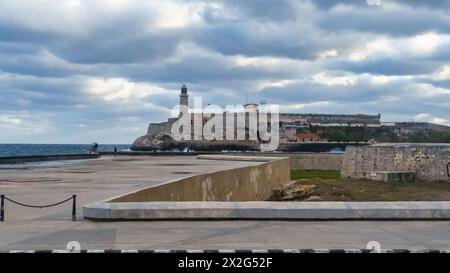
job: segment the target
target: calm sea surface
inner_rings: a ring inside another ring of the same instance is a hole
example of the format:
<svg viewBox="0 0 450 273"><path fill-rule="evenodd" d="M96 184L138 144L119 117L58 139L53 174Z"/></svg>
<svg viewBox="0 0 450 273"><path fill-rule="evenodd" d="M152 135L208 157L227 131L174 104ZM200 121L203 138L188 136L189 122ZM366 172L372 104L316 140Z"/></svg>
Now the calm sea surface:
<svg viewBox="0 0 450 273"><path fill-rule="evenodd" d="M73 154L87 154L90 150L91 144L0 144L0 157L13 156L43 155ZM99 144L98 151L102 152L109 151L114 151L114 147L117 146L117 151L128 151L131 145L119 145Z"/></svg>

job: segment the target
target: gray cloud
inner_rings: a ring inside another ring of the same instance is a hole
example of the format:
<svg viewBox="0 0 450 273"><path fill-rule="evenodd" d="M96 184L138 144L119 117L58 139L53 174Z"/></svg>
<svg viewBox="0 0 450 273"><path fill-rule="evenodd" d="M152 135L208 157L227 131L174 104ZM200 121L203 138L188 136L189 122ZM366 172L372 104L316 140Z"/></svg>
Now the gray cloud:
<svg viewBox="0 0 450 273"><path fill-rule="evenodd" d="M357 73L365 73L389 75L416 75L432 73L434 71L439 67L439 63L433 62L434 61L408 59L404 58L384 58L382 57L378 59L369 59L357 62L350 61L332 62L328 68L341 70L350 71Z"/></svg>
<svg viewBox="0 0 450 273"><path fill-rule="evenodd" d="M354 7L342 9L331 9L318 19L318 26L329 31L354 31L378 33L401 36L405 36L423 33L424 32L433 31L443 33L450 33L450 18L448 10L434 9L430 9L419 7L415 8L410 6L406 6L389 9L381 7L372 7L367 5L359 8Z"/></svg>
<svg viewBox="0 0 450 273"><path fill-rule="evenodd" d="M381 0L381 5L388 3L393 3L402 4L407 6L418 7L425 7L433 9L450 9L450 0ZM360 8L368 6L368 1L364 0L338 0L340 1L332 0L314 0L313 3L318 7L322 9L329 9L334 7L338 5L346 5L355 6Z"/></svg>
<svg viewBox="0 0 450 273"><path fill-rule="evenodd" d="M381 113L387 119L408 120L422 113L449 120L450 95L450 75L441 74L438 81L434 74L449 63L450 21L449 1L394 1L375 7L368 6L366 1L289 1L176 1L154 2L135 0L121 4L108 1L80 1L80 7L42 0L27 4L5 0L0 5L0 128L5 132L0 137L0 142L12 141L14 135L20 135L19 140L25 142L90 142L95 140L106 142L128 142L145 132L146 123L161 121L168 117L168 112L178 101L177 91L182 83L188 84L191 95L202 95L205 104L238 104L244 102L246 97L255 102L262 100L282 104L287 111L339 113ZM425 33L435 35L413 40Z"/></svg>

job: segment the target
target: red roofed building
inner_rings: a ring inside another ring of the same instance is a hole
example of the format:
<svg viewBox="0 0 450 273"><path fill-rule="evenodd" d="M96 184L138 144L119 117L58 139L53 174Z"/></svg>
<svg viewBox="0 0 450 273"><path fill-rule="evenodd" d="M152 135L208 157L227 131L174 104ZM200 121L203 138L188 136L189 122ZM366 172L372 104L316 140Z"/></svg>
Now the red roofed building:
<svg viewBox="0 0 450 273"><path fill-rule="evenodd" d="M312 133L298 133L295 135L296 137L297 142L316 142L320 140L320 136L318 134Z"/></svg>

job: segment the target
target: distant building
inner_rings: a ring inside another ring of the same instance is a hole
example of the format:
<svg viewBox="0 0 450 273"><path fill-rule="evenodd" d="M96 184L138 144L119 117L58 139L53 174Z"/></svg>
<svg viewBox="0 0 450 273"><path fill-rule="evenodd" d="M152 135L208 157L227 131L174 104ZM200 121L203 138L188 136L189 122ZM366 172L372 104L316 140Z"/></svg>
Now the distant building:
<svg viewBox="0 0 450 273"><path fill-rule="evenodd" d="M297 142L316 142L320 141L320 137L318 134L312 133L299 133L295 135L296 139L294 140Z"/></svg>
<svg viewBox="0 0 450 273"><path fill-rule="evenodd" d="M258 109L258 105L253 103L248 103L243 105L244 109L244 111L249 112L257 111Z"/></svg>
<svg viewBox="0 0 450 273"><path fill-rule="evenodd" d="M338 130L345 132L352 128L356 130L363 130L367 131L371 139L375 136L386 133L390 133L403 134L413 132L419 132L424 130L441 131L450 131L449 127L434 124L424 123L393 123L389 124L381 123L381 115L351 114L319 114L313 113L309 114L299 113L279 113L279 140L280 144L284 144L315 142L327 143L327 139L321 138L321 134L325 133L330 130ZM253 103L247 103L243 105L243 112L238 115L246 115L246 137L245 141L239 140L216 141L196 140L184 143L175 142L171 137L171 127L179 118L169 118L166 122L154 123L149 123L147 134L137 139L131 147L135 150L168 149L183 145L187 145L192 147L199 146L199 149L207 149L216 145L218 150L223 149L237 149L250 150L254 148L257 141L246 139L249 135L248 113L254 112L258 112L261 106ZM180 114L188 109L189 101L188 88L183 84L181 88L180 99ZM202 116L201 121L205 124L211 118L207 116ZM193 122L198 113L190 113L192 116L191 122Z"/></svg>

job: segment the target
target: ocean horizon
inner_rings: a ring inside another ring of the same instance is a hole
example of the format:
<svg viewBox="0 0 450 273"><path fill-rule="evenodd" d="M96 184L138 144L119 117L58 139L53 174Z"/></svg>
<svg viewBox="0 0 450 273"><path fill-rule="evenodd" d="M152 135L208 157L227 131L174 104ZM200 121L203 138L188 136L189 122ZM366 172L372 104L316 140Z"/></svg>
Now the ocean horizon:
<svg viewBox="0 0 450 273"><path fill-rule="evenodd" d="M73 154L89 154L92 144L27 144L23 144L0 144L0 157L26 156L41 155L50 155ZM113 152L116 146L118 151L129 151L132 144L99 144L97 150L100 152Z"/></svg>

